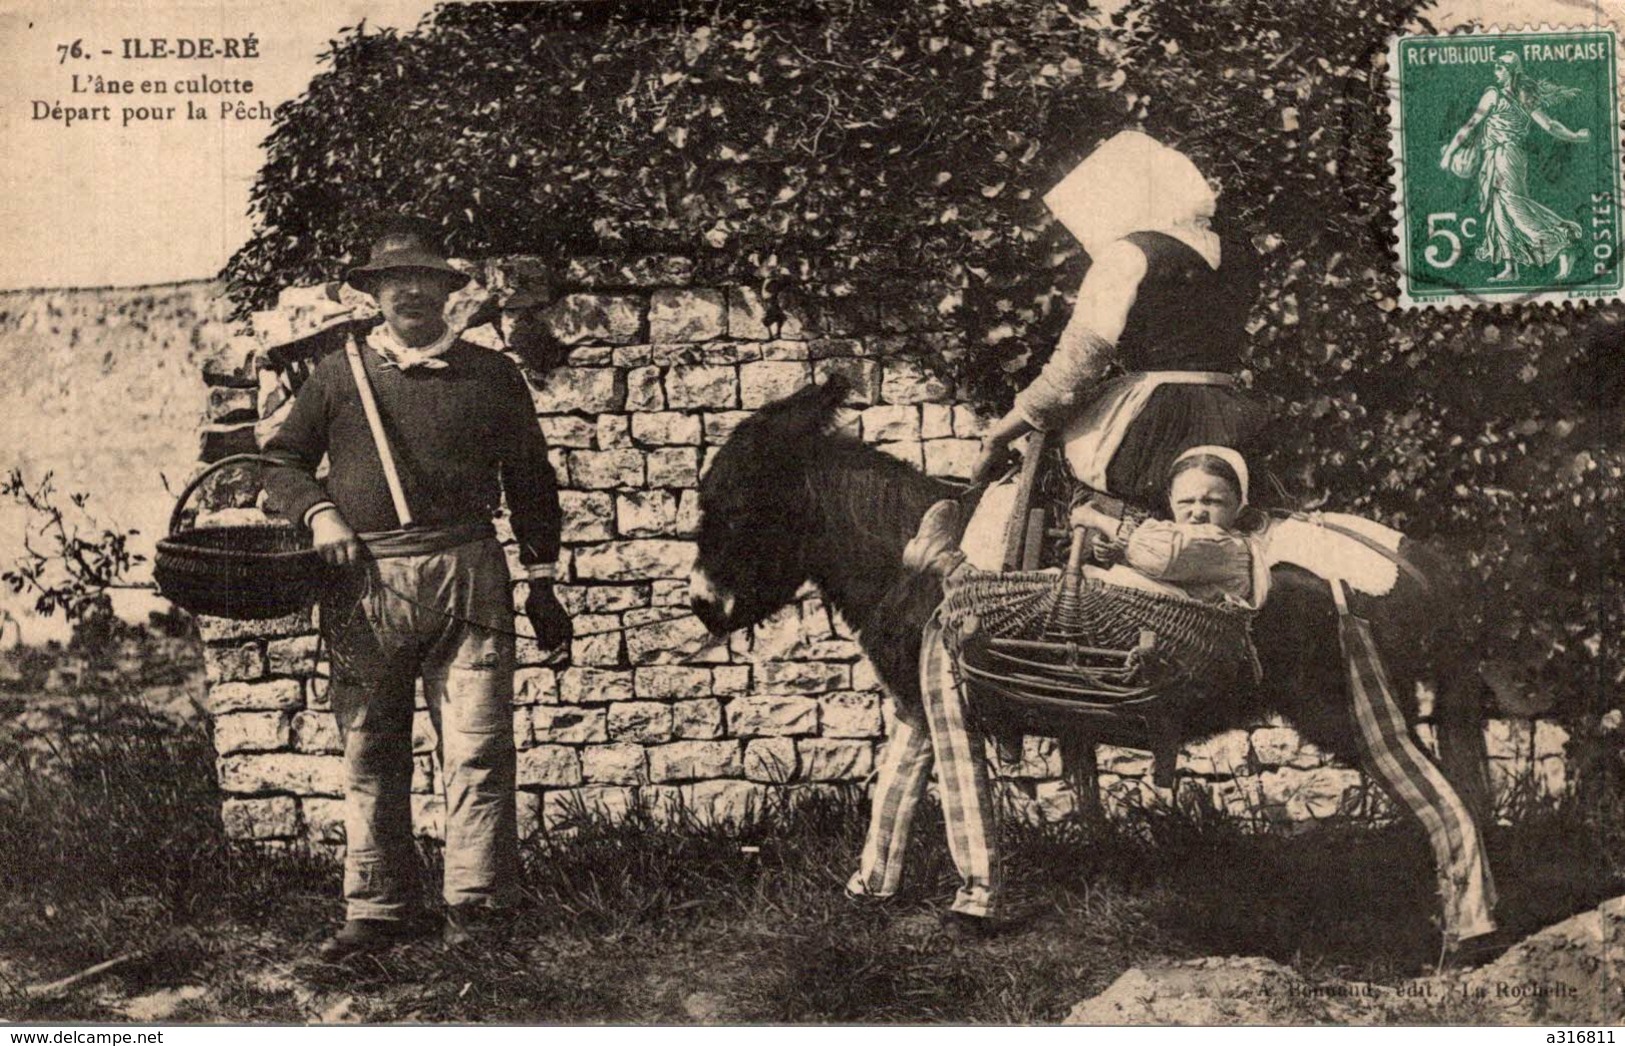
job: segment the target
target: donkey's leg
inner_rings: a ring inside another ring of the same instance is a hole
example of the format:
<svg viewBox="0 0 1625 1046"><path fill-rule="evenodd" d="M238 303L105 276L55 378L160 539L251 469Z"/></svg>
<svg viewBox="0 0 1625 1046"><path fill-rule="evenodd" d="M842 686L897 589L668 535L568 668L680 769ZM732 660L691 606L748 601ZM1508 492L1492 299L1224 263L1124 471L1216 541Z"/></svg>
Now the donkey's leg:
<svg viewBox="0 0 1625 1046"><path fill-rule="evenodd" d="M1065 780L1073 787L1077 800L1079 817L1086 821L1099 821L1103 816L1103 808L1100 797L1096 743L1093 737L1065 731L1059 739Z"/></svg>
<svg viewBox="0 0 1625 1046"><path fill-rule="evenodd" d="M1442 907L1443 928L1447 945L1494 931L1496 925L1491 912L1497 900L1479 829L1467 807L1441 771L1418 747L1395 699L1366 621L1344 613L1340 621L1351 699L1365 766L1389 795L1423 825L1433 851Z"/></svg>
<svg viewBox="0 0 1625 1046"><path fill-rule="evenodd" d="M1488 824L1493 814L1493 796L1480 702L1482 685L1477 673L1465 663L1453 664L1448 673L1441 672L1437 684L1437 696L1434 717L1442 770L1478 823Z"/></svg>

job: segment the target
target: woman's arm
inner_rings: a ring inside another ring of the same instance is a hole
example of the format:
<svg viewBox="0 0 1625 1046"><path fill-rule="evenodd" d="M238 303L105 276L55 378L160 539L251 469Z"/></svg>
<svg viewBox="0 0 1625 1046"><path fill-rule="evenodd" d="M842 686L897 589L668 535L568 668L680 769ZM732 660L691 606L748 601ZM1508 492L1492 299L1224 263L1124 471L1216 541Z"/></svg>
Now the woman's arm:
<svg viewBox="0 0 1625 1046"><path fill-rule="evenodd" d="M1485 118L1499 97L1498 89L1492 86L1485 91L1474 112L1446 145L1442 148L1440 164L1441 169L1448 169L1451 157L1477 125Z"/></svg>
<svg viewBox="0 0 1625 1046"><path fill-rule="evenodd" d="M1571 143L1590 141L1590 131L1586 129L1571 130L1558 120L1546 114L1543 110L1536 109L1530 111L1530 116L1533 121L1544 130L1558 140Z"/></svg>
<svg viewBox="0 0 1625 1046"><path fill-rule="evenodd" d="M1126 565L1150 577L1175 583L1197 582L1232 586L1244 597L1251 590L1251 550L1245 537L1210 524L1183 524L1147 519L1137 525L1130 522L1122 525L1115 537Z"/></svg>
<svg viewBox="0 0 1625 1046"><path fill-rule="evenodd" d="M1014 408L995 423L983 439L982 450L973 469L972 482L986 482L1006 462L1010 442L1035 429L1047 431L1060 425L1081 405L1083 392L1106 372L1146 271L1146 256L1131 243L1120 239L1102 249L1086 274L1070 319L1053 354L1035 380L1017 394Z"/></svg>

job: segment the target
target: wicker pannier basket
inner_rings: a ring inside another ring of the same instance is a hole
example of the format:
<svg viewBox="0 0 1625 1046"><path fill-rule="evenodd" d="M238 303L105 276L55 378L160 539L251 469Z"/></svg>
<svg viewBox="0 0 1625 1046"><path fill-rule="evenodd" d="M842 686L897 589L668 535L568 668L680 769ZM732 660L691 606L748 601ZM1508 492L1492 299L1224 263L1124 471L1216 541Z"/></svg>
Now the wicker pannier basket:
<svg viewBox="0 0 1625 1046"><path fill-rule="evenodd" d="M188 500L206 478L224 467L248 462L271 463L274 459L258 454L241 454L225 457L200 473L181 493L169 522L169 536L158 542L153 574L163 597L194 614L246 620L262 620L285 616L309 608L331 581L331 572L300 529L286 522L179 529Z"/></svg>
<svg viewBox="0 0 1625 1046"><path fill-rule="evenodd" d="M1125 711L1256 675L1256 657L1250 631L1253 610L1107 584L1085 576L1083 569L1084 530L1075 530L1065 570L988 573L963 572L949 579L940 613L945 637L972 705L981 718L1030 727L1052 725L1056 717Z"/></svg>

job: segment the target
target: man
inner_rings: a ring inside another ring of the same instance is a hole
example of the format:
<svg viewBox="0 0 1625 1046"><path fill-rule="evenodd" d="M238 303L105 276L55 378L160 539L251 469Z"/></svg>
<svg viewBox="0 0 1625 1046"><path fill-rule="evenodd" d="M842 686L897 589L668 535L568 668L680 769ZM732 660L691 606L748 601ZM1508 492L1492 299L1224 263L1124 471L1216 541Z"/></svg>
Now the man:
<svg viewBox="0 0 1625 1046"><path fill-rule="evenodd" d="M518 866L511 697L516 653L508 568L491 521L504 493L529 587L525 609L541 648L568 651L572 625L551 589L562 525L556 483L526 383L515 365L503 356L459 340L443 319L447 298L469 280L442 257L424 223L404 221L385 226L365 264L346 273L346 282L376 299L383 323L351 328L394 462L409 524L402 520L347 352L333 351L316 365L266 452L285 463L269 470L266 486L288 516L309 526L316 549L345 579L321 601L321 626L333 663L330 698L344 746L346 796L345 925L320 950L329 959L388 948L426 932L417 892L410 800L415 679L419 678L439 740L445 807L445 940L457 945L494 928L515 897ZM325 454L330 470L320 482L314 472Z"/></svg>

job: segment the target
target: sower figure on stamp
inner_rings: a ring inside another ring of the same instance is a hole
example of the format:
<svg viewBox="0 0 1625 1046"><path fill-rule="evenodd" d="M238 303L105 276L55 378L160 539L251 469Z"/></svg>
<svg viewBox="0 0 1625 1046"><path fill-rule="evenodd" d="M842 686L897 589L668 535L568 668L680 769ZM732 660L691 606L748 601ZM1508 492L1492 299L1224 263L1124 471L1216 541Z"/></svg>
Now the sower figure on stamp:
<svg viewBox="0 0 1625 1046"><path fill-rule="evenodd" d="M516 897L518 865L512 701L515 644L509 570L491 521L504 495L530 588L525 610L541 648L568 651L572 624L551 588L562 523L556 482L525 380L508 358L459 340L442 315L449 296L470 279L446 263L423 222L399 221L385 225L365 264L346 273L348 284L376 298L384 322L351 328L349 351L331 353L315 367L265 451L286 463L268 471L267 487L289 516L306 524L323 559L344 569L345 582L322 599L321 627L332 661L331 703L343 739L346 795L345 925L320 949L327 958L386 948L426 932L418 891L410 805L414 692L419 677L439 740L445 802L445 939L455 945L500 925ZM325 480L314 475L324 455L330 463Z"/></svg>

